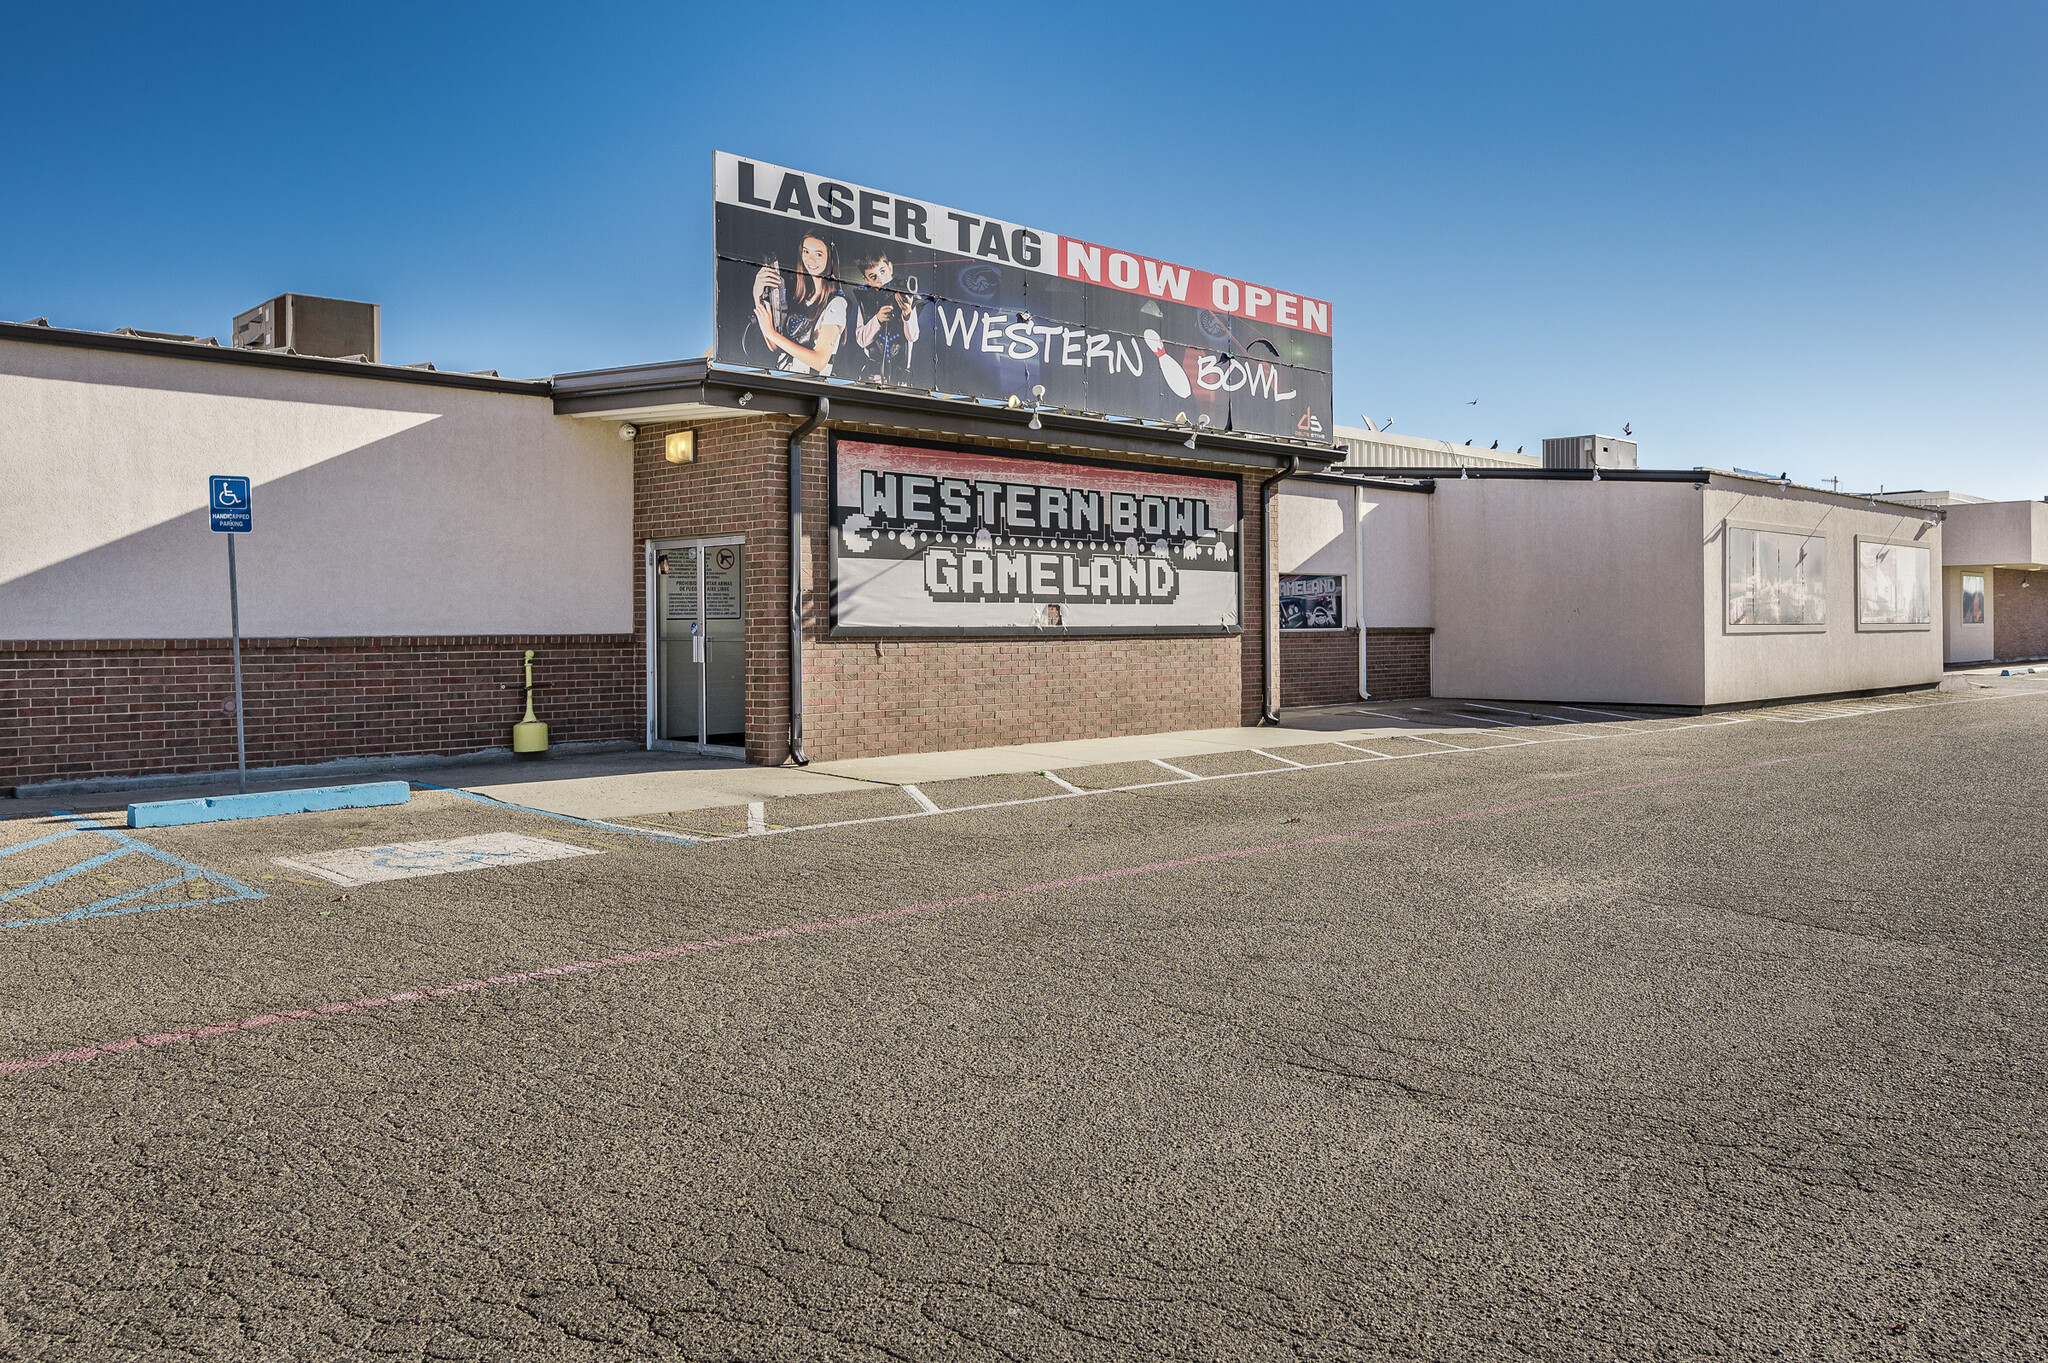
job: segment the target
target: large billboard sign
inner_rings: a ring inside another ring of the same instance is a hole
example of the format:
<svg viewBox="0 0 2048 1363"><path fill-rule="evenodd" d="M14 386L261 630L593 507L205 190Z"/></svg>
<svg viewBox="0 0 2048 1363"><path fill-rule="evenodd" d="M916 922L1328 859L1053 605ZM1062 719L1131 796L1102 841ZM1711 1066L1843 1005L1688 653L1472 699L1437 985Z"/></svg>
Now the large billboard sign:
<svg viewBox="0 0 2048 1363"><path fill-rule="evenodd" d="M715 154L716 357L720 363L837 378L1115 417L1209 425L1213 429L1330 443L1333 438L1331 309L1323 300L755 160Z"/></svg>
<svg viewBox="0 0 2048 1363"><path fill-rule="evenodd" d="M1235 478L1168 473L1121 465L998 453L834 433L831 446L831 517L832 629L835 634L945 634L958 635L1232 633L1240 629L1239 484Z"/></svg>

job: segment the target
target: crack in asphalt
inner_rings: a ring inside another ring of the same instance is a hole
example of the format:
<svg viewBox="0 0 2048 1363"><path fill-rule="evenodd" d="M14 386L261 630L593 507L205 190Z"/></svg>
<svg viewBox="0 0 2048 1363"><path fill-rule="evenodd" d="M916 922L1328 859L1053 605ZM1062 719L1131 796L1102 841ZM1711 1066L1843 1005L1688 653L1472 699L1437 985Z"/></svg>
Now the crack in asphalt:
<svg viewBox="0 0 2048 1363"><path fill-rule="evenodd" d="M452 1019L438 1028L299 1028L288 1045L152 1047L161 1064L53 1065L12 1084L0 1196L0 1359L969 1359L2024 1357L2044 1354L2042 1191L2048 1184L2039 916L1997 905L2033 864L2021 848L1976 847L2004 878L1946 872L1888 890L1896 866L1776 875L1760 864L1721 867L1683 834L1705 797L1663 818L1665 844L1614 866L1641 839L1628 828L1580 864L1511 818L1480 840L1402 839L1332 861L1257 859L1480 815L1474 810L930 901L957 906L1085 887L1127 887L1001 923L963 914L935 941L752 971L735 951L597 995L582 971L515 1007L471 986L432 996ZM1969 900L1937 912L1909 898L1931 883ZM1772 917L1799 902L1850 934ZM1147 868L1237 867L1193 881ZM1626 786L1644 791L1715 774L1703 770ZM1152 837L1168 850L1181 835L1163 814ZM164 928L134 950L179 950ZM1572 824L1580 842L1611 815Z"/></svg>
<svg viewBox="0 0 2048 1363"><path fill-rule="evenodd" d="M376 996L345 1000L108 1041L34 1056L0 1061L0 1077L126 1053L171 1046L292 1022L299 1022L625 966L654 963L686 955L886 921L1139 876L1354 841L1451 823L1494 817L1812 761L1939 739L1957 734L2039 721L2030 716L1957 726L1931 734L1917 734L1677 774L1305 838L1224 850L1095 872L878 911L573 962Z"/></svg>

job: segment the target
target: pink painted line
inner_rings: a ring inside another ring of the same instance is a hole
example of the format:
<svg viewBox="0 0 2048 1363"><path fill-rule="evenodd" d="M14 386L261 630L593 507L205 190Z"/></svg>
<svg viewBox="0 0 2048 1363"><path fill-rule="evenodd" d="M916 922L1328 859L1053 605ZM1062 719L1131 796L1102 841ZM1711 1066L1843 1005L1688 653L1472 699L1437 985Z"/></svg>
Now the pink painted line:
<svg viewBox="0 0 2048 1363"><path fill-rule="evenodd" d="M1929 735L1915 735L1721 767L1452 813L1421 817L1335 833L1145 863L862 914L844 916L449 983L433 987L257 1015L227 1022L199 1025L0 1062L0 1076L82 1062L102 1056L176 1045L291 1022L311 1020L668 959L823 931L855 927L1029 895L1099 884L1124 878L1279 853L1463 821L1499 816L1824 758L1940 739L1958 733L2039 721L2035 716L1966 725Z"/></svg>

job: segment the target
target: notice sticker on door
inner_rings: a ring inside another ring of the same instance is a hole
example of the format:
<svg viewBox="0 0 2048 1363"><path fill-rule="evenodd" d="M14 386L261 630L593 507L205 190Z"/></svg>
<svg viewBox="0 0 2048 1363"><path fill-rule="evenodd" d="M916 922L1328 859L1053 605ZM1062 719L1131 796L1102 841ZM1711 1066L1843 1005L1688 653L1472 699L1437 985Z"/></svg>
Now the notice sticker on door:
<svg viewBox="0 0 2048 1363"><path fill-rule="evenodd" d="M672 622L693 621L697 618L697 584L694 563L681 564L682 571L664 580L666 599L665 619Z"/></svg>
<svg viewBox="0 0 2048 1363"><path fill-rule="evenodd" d="M739 550L731 546L724 546L711 551L705 564L705 616L712 620L738 620L742 618L741 603L741 570Z"/></svg>

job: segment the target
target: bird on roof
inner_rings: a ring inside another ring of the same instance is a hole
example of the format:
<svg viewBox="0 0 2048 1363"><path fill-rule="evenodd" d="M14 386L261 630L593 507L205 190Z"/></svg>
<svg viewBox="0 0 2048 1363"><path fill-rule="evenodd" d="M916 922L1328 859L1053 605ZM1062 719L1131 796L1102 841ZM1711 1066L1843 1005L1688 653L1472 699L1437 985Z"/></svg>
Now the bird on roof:
<svg viewBox="0 0 2048 1363"><path fill-rule="evenodd" d="M1496 439L1489 448L1497 451L1499 447L1499 441Z"/></svg>
<svg viewBox="0 0 2048 1363"><path fill-rule="evenodd" d="M1516 452L1518 455L1523 453L1523 447L1518 446Z"/></svg>

